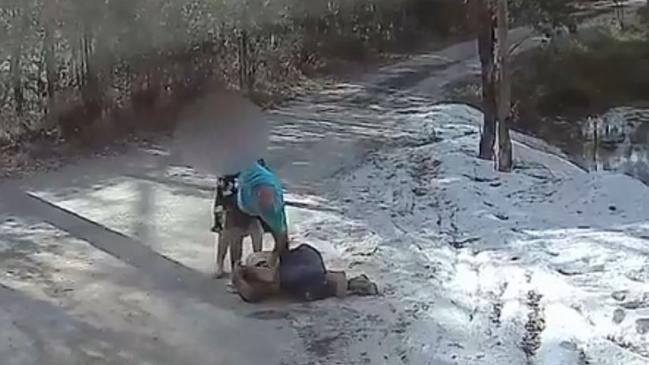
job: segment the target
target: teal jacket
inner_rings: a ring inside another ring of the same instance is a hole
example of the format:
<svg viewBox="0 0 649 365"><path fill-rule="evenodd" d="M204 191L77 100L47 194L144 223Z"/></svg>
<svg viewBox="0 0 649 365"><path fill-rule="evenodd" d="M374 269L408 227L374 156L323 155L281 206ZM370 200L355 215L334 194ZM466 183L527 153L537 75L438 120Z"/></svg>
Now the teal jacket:
<svg viewBox="0 0 649 365"><path fill-rule="evenodd" d="M250 167L240 172L238 179L237 204L242 211L250 215L258 217L266 223L275 233L282 234L287 232L287 221L285 211L285 204L283 194L283 188L279 179L270 169L256 162ZM258 198L260 192L262 188L271 189L273 198L272 204L266 207L262 206Z"/></svg>

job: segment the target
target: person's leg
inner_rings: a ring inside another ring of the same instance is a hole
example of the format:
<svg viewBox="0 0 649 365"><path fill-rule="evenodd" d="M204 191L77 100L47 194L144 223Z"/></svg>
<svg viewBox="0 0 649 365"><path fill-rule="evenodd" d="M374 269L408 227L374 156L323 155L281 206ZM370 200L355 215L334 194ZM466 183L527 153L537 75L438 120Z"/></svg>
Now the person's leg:
<svg viewBox="0 0 649 365"><path fill-rule="evenodd" d="M231 270L241 263L242 255L242 247L243 239L245 235L244 231L238 228L228 228L229 236L228 243L230 250L230 254ZM230 279L233 279L232 274Z"/></svg>
<svg viewBox="0 0 649 365"><path fill-rule="evenodd" d="M219 232L224 228L223 225L226 214L227 206L232 205L231 201L233 200L235 192L235 183L236 175L226 175L217 179L216 188L213 206L214 222L211 230L214 232Z"/></svg>
<svg viewBox="0 0 649 365"><path fill-rule="evenodd" d="M363 274L356 277L352 278L347 281L348 294L354 295L365 296L374 296L379 294L378 288L376 284L369 279L366 275Z"/></svg>
<svg viewBox="0 0 649 365"><path fill-rule="evenodd" d="M253 219L249 227L249 232L251 237L253 252L258 252L262 251L263 247L263 236L264 232L259 220L257 219Z"/></svg>
<svg viewBox="0 0 649 365"><path fill-rule="evenodd" d="M223 226L224 213L223 204L222 179L218 179L215 190L215 195L213 205L213 225L210 230L215 233L222 232Z"/></svg>
<svg viewBox="0 0 649 365"><path fill-rule="evenodd" d="M233 290L232 284L233 280L232 269L240 264L241 258L241 249L243 238L245 234L245 231L237 227L228 227L228 219L226 216L226 226L223 231L224 246L228 247L230 252L231 273L230 278L230 282L228 290L231 291Z"/></svg>
<svg viewBox="0 0 649 365"><path fill-rule="evenodd" d="M327 270L326 277L327 287L331 296L335 296L341 298L346 297L348 290L348 282L345 271L331 271Z"/></svg>
<svg viewBox="0 0 649 365"><path fill-rule="evenodd" d="M243 212L235 206L228 209L225 221L225 230L229 232L231 236L229 244L231 258L236 261L241 260L242 241L245 236L256 234L251 228L257 219ZM257 243L253 241L253 246Z"/></svg>
<svg viewBox="0 0 649 365"><path fill-rule="evenodd" d="M242 244L244 236L242 231L238 230L234 230L238 232L233 232L230 242L229 241L230 247L230 254L231 264L233 268L236 264L241 262L242 256Z"/></svg>
<svg viewBox="0 0 649 365"><path fill-rule="evenodd" d="M227 247L228 241L226 238L226 231L221 231L218 236L216 251L216 267L215 278L221 278L225 275L224 268L224 260L227 252L228 246Z"/></svg>
<svg viewBox="0 0 649 365"><path fill-rule="evenodd" d="M223 226L223 210L221 206L214 206L213 211L213 224L210 230L210 231L214 233L218 233L222 230Z"/></svg>

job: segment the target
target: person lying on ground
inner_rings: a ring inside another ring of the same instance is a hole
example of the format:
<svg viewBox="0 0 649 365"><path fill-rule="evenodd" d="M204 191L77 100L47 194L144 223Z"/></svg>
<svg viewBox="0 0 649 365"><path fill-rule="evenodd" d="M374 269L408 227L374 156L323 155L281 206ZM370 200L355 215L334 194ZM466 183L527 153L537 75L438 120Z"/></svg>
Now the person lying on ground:
<svg viewBox="0 0 649 365"><path fill-rule="evenodd" d="M299 301L310 301L323 299L335 296L340 298L349 295L378 295L377 286L364 275L357 276L348 280L344 271L332 271L326 269L320 253L310 245L303 244L280 255L279 267L275 270L268 265L272 253L268 252L251 253L246 259L246 265L237 264L233 270L233 284L238 294L244 301L253 303L284 295Z"/></svg>

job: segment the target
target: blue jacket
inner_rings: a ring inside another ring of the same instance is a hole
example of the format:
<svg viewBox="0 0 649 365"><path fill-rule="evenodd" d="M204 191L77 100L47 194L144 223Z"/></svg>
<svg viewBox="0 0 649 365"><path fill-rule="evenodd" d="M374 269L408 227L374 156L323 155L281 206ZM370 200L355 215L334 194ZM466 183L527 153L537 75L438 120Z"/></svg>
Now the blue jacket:
<svg viewBox="0 0 649 365"><path fill-rule="evenodd" d="M238 179L237 204L242 211L250 215L258 217L276 233L282 234L287 232L287 224L283 194L283 188L278 177L266 167L263 166L257 162L240 173ZM272 189L273 195L273 205L267 209L263 209L258 199L258 193L263 187Z"/></svg>

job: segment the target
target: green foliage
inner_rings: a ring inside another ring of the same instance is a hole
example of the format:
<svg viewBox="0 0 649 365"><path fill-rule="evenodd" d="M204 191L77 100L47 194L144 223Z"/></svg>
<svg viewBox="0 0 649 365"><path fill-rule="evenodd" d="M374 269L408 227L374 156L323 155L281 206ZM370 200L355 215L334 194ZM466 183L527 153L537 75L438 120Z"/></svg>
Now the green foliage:
<svg viewBox="0 0 649 365"><path fill-rule="evenodd" d="M583 47L574 47L557 55L545 50L534 51L531 60L531 71L527 69L514 76L514 82L518 89L518 95L536 95L536 99L531 106L546 114L560 114L578 110L600 111L612 106L634 101L649 99L649 44L643 40L620 40L607 35L603 35L594 41Z"/></svg>
<svg viewBox="0 0 649 365"><path fill-rule="evenodd" d="M645 25L645 28L649 23L649 2L639 9L637 15L641 23Z"/></svg>
<svg viewBox="0 0 649 365"><path fill-rule="evenodd" d="M363 60L381 52L406 50L433 38L468 32L465 2L460 0L330 0L326 1L274 0L0 0L0 141L42 127L45 119L70 133L76 133L82 125L90 125L108 111L149 110L196 95L209 80L219 79L232 87L244 87L256 95L284 95L304 72L320 67L333 59ZM541 27L568 24L571 3L558 0L511 0L512 17L520 23Z"/></svg>
<svg viewBox="0 0 649 365"><path fill-rule="evenodd" d="M563 0L509 0L510 6L510 14L515 23L521 24L530 25L540 30L546 30L550 28L555 28L561 26L566 26L570 28L574 28L576 24L573 16L575 8L574 9L575 2L571 2Z"/></svg>
<svg viewBox="0 0 649 365"><path fill-rule="evenodd" d="M178 102L199 92L209 80L218 79L233 87L245 86L258 94L276 95L285 93L304 70L317 67L331 58L363 59L378 52L394 50L439 35L443 36L464 31L464 4L456 0L333 0L316 2L299 0L116 0L105 1L72 0L0 0L0 140L10 138L30 129L40 129L46 119L70 133L74 133L112 110L153 109L166 102Z"/></svg>

